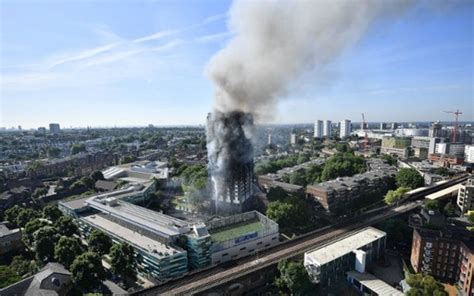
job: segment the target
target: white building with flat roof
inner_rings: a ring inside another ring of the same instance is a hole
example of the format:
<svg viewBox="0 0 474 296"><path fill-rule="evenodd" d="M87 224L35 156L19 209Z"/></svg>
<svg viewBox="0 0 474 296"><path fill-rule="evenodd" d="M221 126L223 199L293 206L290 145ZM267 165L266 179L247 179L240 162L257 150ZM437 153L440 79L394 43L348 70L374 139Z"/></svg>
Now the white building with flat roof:
<svg viewBox="0 0 474 296"><path fill-rule="evenodd" d="M468 163L474 163L474 145L466 145L464 149L465 162Z"/></svg>
<svg viewBox="0 0 474 296"><path fill-rule="evenodd" d="M323 124L323 137L331 137L332 133L331 124L333 123L329 120L325 120Z"/></svg>
<svg viewBox="0 0 474 296"><path fill-rule="evenodd" d="M350 136L352 130L351 127L351 121L346 119L340 122L340 138L342 139Z"/></svg>
<svg viewBox="0 0 474 296"><path fill-rule="evenodd" d="M321 120L317 120L315 121L314 130L314 137L317 138L322 138L323 136L323 121Z"/></svg>
<svg viewBox="0 0 474 296"><path fill-rule="evenodd" d="M354 269L360 272L365 272L365 268L367 264L380 258L384 252L386 240L386 233L373 227L368 227L351 234L339 240L327 244L304 254L304 265L312 281L319 284L323 287L329 287L336 282L345 278L345 273Z"/></svg>

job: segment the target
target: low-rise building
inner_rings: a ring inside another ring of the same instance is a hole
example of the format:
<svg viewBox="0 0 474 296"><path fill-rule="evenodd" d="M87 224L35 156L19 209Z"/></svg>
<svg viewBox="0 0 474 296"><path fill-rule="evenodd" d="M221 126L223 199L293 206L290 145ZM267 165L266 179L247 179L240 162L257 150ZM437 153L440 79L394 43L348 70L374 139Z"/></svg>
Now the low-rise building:
<svg viewBox="0 0 474 296"><path fill-rule="evenodd" d="M346 278L346 273L352 270L362 273L366 272L366 266L371 263L382 257L384 253L386 242L386 233L370 226L366 228L351 234L339 240L329 243L311 251L304 253L304 265L312 282L318 284L321 289L330 289L338 283Z"/></svg>
<svg viewBox="0 0 474 296"><path fill-rule="evenodd" d="M405 137L392 137L384 136L382 139L382 144L380 152L382 154L396 155L400 158L407 158L409 155L409 148L411 145L411 138Z"/></svg>
<svg viewBox="0 0 474 296"><path fill-rule="evenodd" d="M21 238L21 233L19 228L13 229L9 229L4 221L3 223L0 223L0 255L6 254L6 253L20 249L24 246L23 245Z"/></svg>
<svg viewBox="0 0 474 296"><path fill-rule="evenodd" d="M396 171L394 167L390 167L382 170L377 169L360 174L357 174L351 177L340 177L336 179L312 185L307 186L306 190L307 196L313 199L323 208L328 212L341 213L350 208L350 206L355 204L360 200L375 191L383 194L394 187Z"/></svg>
<svg viewBox="0 0 474 296"><path fill-rule="evenodd" d="M466 213L471 210L474 210L474 178L471 178L467 180L466 184L464 184L460 185L460 188L458 192L457 201L457 205L462 214Z"/></svg>
<svg viewBox="0 0 474 296"><path fill-rule="evenodd" d="M279 243L279 232L277 223L263 215L255 211L244 213L226 217L213 221L209 221L206 225L211 237L212 243L211 252L212 264L219 264L228 261L237 259L245 256L252 255L260 251L274 246Z"/></svg>

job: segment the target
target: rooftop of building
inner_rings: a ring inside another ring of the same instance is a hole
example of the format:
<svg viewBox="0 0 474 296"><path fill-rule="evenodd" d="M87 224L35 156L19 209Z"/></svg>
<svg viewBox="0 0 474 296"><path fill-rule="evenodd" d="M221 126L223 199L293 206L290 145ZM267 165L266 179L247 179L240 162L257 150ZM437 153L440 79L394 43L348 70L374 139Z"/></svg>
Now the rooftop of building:
<svg viewBox="0 0 474 296"><path fill-rule="evenodd" d="M260 231L266 227L257 219L253 220L250 220L227 226L210 231L211 239L216 242L220 242L227 241L231 239L240 237L244 235L254 233Z"/></svg>
<svg viewBox="0 0 474 296"><path fill-rule="evenodd" d="M365 172L366 173L357 174L351 177L339 177L336 179L310 185L311 187L320 189L324 190L333 189L335 190L349 188L353 186L358 186L361 182L368 181L373 181L390 176L395 176L396 172L395 168L391 167L387 170L388 169L381 170L377 169Z"/></svg>
<svg viewBox="0 0 474 296"><path fill-rule="evenodd" d="M247 234L251 234L256 232L264 235L278 231L278 224L272 220L261 214L256 211L252 211L235 215L224 217L217 220L209 221L206 224L210 235L213 241L218 242L222 242L231 240L235 238L241 237Z"/></svg>
<svg viewBox="0 0 474 296"><path fill-rule="evenodd" d="M377 240L386 236L386 233L382 231L372 227L368 227L356 233L341 239L337 241L333 242L311 251L305 253L305 258L307 257L311 258L311 261L319 265L323 265L347 254Z"/></svg>
<svg viewBox="0 0 474 296"><path fill-rule="evenodd" d="M347 276L355 279L359 282L364 286L368 288L372 291L376 293L376 295L393 296L402 296L405 294L391 286L373 275L368 273L361 273L354 271L347 272Z"/></svg>
<svg viewBox="0 0 474 296"><path fill-rule="evenodd" d="M183 252L180 248L174 247L151 238L129 228L121 225L107 218L107 215L100 214L96 214L80 218L88 223L101 230L125 241L128 243L146 251L153 256L160 259L168 256Z"/></svg>
<svg viewBox="0 0 474 296"><path fill-rule="evenodd" d="M21 230L19 229L9 229L5 223L3 222L1 223L0 224L0 238L6 236L10 235L14 233L17 233Z"/></svg>
<svg viewBox="0 0 474 296"><path fill-rule="evenodd" d="M139 227L142 227L147 230L161 235L168 238L189 232L192 225L185 221L142 207L120 200L122 196L120 195L112 197L104 196L98 196L90 198L87 202L89 206L102 212L124 220Z"/></svg>
<svg viewBox="0 0 474 296"><path fill-rule="evenodd" d="M110 180L124 180L130 182L136 183L140 183L148 181L153 178L160 179L167 179L169 174L169 170L166 162L142 160L143 161L138 161L121 165L110 167L102 171L105 179Z"/></svg>

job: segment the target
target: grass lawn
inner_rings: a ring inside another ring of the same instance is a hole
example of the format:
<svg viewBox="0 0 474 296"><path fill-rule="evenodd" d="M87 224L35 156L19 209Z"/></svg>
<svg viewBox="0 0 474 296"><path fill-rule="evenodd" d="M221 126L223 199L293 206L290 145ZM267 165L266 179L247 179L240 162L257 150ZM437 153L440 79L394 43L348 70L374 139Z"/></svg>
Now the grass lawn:
<svg viewBox="0 0 474 296"><path fill-rule="evenodd" d="M243 223L232 225L229 227L219 228L214 230L210 230L211 239L216 242L221 242L225 241L242 236L246 234L256 232L264 228L264 225L259 221L252 220L254 221L247 221Z"/></svg>

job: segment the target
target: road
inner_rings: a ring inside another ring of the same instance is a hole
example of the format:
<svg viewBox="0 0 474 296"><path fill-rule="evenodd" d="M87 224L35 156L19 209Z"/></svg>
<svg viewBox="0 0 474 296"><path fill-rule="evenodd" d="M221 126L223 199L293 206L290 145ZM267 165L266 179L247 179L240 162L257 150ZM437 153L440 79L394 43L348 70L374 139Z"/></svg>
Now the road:
<svg viewBox="0 0 474 296"><path fill-rule="evenodd" d="M236 279L248 274L262 269L272 265L284 259L292 258L312 249L325 245L339 239L363 228L410 211L420 206L423 202L417 199L423 198L426 194L443 189L454 184L464 181L468 177L463 177L442 185L419 192L405 199L401 205L394 207L387 206L365 213L360 216L350 219L338 224L314 231L283 243L273 248L261 252L258 255L246 257L236 261L237 266L226 268L219 266L190 274L180 279L171 281L164 285L151 288L135 293L137 295L190 295L195 294Z"/></svg>

